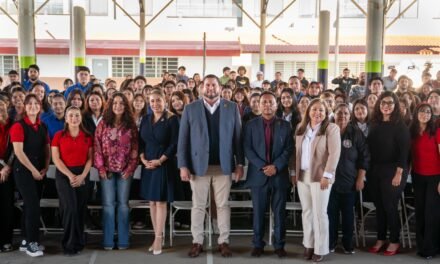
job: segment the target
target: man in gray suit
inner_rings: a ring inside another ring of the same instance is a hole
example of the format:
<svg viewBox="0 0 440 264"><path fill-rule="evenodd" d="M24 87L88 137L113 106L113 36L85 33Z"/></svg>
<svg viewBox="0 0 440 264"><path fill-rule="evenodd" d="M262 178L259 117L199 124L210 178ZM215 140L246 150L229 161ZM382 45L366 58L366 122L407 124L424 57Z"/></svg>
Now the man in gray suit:
<svg viewBox="0 0 440 264"><path fill-rule="evenodd" d="M216 75L207 75L203 80L202 92L203 98L186 106L182 116L180 126L177 157L182 181L190 181L192 191L191 230L193 238L193 243L188 255L196 258L203 250L205 210L211 185L212 183L217 208L218 226L220 233L218 240L219 250L223 257L231 256L229 245L230 219L230 208L228 202L232 182L231 175L235 171L235 181L239 180L243 174L244 156L241 141L241 122L237 105L233 102L227 101L220 98L220 81Z"/></svg>

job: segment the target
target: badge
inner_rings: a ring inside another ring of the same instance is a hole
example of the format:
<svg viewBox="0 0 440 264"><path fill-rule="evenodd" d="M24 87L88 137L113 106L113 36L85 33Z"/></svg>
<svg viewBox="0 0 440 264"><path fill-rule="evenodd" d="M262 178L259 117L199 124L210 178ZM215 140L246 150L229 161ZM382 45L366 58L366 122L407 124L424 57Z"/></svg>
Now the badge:
<svg viewBox="0 0 440 264"><path fill-rule="evenodd" d="M349 139L345 139L342 143L342 145L346 148L351 148L352 146L352 141Z"/></svg>

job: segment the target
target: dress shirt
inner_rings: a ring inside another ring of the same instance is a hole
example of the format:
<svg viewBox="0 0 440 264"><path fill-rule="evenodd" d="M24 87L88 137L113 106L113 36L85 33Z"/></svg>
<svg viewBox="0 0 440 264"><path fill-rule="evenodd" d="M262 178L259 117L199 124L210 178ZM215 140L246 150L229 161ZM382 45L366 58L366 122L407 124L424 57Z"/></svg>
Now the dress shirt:
<svg viewBox="0 0 440 264"><path fill-rule="evenodd" d="M219 99L211 106L204 98L203 100L204 104L207 110L212 114L214 114L214 113L217 109L220 104L220 99Z"/></svg>

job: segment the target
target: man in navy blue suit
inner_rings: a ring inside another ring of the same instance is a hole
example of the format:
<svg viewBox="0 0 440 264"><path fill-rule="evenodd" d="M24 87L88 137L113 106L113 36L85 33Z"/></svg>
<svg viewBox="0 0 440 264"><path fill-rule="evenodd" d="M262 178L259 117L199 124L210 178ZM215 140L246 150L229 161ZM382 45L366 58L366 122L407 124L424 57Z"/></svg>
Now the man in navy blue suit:
<svg viewBox="0 0 440 264"><path fill-rule="evenodd" d="M275 254L281 258L287 255L284 249L285 241L285 210L288 191L290 185L289 178L288 163L293 151L293 138L291 126L288 122L278 118L275 115L277 108L276 97L272 92L266 91L261 94L260 101L260 109L262 116L249 121L245 128L244 137L244 149L245 155L249 161L247 175L246 186L250 188L252 196L253 208L253 229L254 231L252 256L259 257L264 253L265 242L263 240L264 235L265 217L268 202L270 200L274 216L274 235L275 239L274 244Z"/></svg>

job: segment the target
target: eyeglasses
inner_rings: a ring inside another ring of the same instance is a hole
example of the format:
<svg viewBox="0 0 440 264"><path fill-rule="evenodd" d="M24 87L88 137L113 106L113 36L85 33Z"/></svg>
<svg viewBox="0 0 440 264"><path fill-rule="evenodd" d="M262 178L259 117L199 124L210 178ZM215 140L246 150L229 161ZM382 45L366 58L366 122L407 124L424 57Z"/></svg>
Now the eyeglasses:
<svg viewBox="0 0 440 264"><path fill-rule="evenodd" d="M418 113L423 113L429 115L430 115L433 113L429 110L419 110Z"/></svg>
<svg viewBox="0 0 440 264"><path fill-rule="evenodd" d="M390 106L394 106L395 102L394 104L394 101L386 101L382 100L380 103L381 106L386 106L386 105Z"/></svg>

